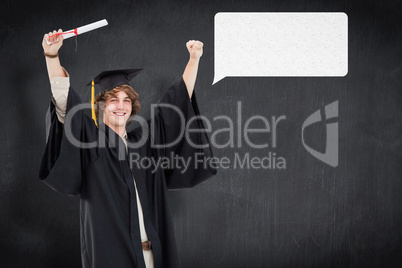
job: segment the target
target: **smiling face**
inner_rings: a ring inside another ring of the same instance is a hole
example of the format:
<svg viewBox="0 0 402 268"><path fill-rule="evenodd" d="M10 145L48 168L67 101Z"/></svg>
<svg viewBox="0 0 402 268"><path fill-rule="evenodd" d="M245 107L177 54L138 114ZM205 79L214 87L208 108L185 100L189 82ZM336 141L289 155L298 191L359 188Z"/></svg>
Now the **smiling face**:
<svg viewBox="0 0 402 268"><path fill-rule="evenodd" d="M103 119L104 123L113 129L125 126L132 112L132 102L128 95L123 91L119 91L114 95L110 96L106 101L103 115Z"/></svg>
<svg viewBox="0 0 402 268"><path fill-rule="evenodd" d="M136 115L140 112L141 106L139 100L139 96L137 92L129 85L124 84L102 93L95 97L95 112L97 120L104 123L110 127L114 130L120 129L125 126L129 124L134 117ZM128 107L130 102L131 107Z"/></svg>

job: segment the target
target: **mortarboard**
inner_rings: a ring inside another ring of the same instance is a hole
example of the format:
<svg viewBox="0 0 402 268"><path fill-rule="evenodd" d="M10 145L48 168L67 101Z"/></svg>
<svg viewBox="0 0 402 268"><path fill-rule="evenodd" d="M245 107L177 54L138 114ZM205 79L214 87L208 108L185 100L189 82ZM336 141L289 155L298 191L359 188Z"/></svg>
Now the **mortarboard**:
<svg viewBox="0 0 402 268"><path fill-rule="evenodd" d="M114 70L106 71L102 72L98 75L89 83L87 85L91 85L91 97L92 117L96 125L97 124L94 107L95 94L94 85L98 83L100 87L99 94L112 89L118 86L125 84L129 85L129 81L139 73L143 69L121 69L119 70Z"/></svg>

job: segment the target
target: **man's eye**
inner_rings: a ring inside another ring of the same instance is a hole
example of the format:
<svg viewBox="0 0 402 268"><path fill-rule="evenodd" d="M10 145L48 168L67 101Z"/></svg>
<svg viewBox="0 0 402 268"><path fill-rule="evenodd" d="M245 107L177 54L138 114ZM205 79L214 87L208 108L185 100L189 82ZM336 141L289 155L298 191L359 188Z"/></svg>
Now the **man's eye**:
<svg viewBox="0 0 402 268"><path fill-rule="evenodd" d="M111 100L109 101L111 102L115 102L117 100L113 99Z"/></svg>
<svg viewBox="0 0 402 268"><path fill-rule="evenodd" d="M131 103L131 101L129 100L125 100L125 102Z"/></svg>

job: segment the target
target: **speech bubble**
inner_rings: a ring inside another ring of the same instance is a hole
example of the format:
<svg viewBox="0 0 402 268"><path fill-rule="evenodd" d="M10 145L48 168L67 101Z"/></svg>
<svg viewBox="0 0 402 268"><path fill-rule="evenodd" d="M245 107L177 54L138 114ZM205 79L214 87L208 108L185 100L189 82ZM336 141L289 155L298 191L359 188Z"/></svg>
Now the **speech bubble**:
<svg viewBox="0 0 402 268"><path fill-rule="evenodd" d="M213 85L225 77L264 77L268 76L283 77L344 77L348 72L348 19L347 14L340 12L329 13L325 12L287 13L271 13L261 12L244 13L220 12L215 15L215 69Z"/></svg>

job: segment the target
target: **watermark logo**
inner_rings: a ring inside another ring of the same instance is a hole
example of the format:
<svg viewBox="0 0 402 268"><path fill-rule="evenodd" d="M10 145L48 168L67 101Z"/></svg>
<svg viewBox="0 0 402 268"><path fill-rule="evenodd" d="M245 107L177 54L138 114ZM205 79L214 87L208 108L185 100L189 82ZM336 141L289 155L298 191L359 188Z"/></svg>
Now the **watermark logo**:
<svg viewBox="0 0 402 268"><path fill-rule="evenodd" d="M326 123L326 148L325 153L319 152L310 147L305 143L304 134L304 129L309 126L322 120L320 110L317 110L307 118L304 122L302 126L302 139L303 145L308 152L321 161L333 167L338 166L338 122L334 123ZM338 117L338 100L332 103L325 106L325 120Z"/></svg>
<svg viewBox="0 0 402 268"><path fill-rule="evenodd" d="M90 104L80 104L72 107L66 115L64 126L65 136L72 145L83 149L111 147L119 147L119 160L126 160L126 147L134 149L144 146L147 142L152 149L161 149L167 153L174 150L183 140L191 147L197 150L210 147L217 148L229 148L240 149L245 146L259 152L255 154L251 153L234 152L233 157L203 157L201 162L208 163L217 168L250 169L287 169L286 159L277 150L280 125L288 118L284 115L267 117L260 115L253 115L248 118L243 118L242 104L239 100L237 104L237 112L235 116L221 115L215 116L212 121L208 118L200 115L187 118L179 108L171 104L159 104L151 106L151 120L147 121L138 114L132 119L140 124L142 134L139 140L134 141L126 140L116 143L116 139L110 138L117 134L110 128L103 127L98 133L97 139L90 141L82 140L80 134L81 120L83 111L91 108ZM319 160L333 167L338 167L338 123L333 121L338 119L338 100L325 106L325 119L322 118L320 109L311 114L304 122L302 126L302 144L309 153ZM147 169L170 168L176 168L181 167L185 171L191 163L199 165L200 161L197 157L186 159L179 155L167 155L158 159L149 158L136 154L128 156L130 163ZM310 147L305 143L305 128L323 120L326 124L326 147L324 153ZM175 128L162 127L158 124L165 120L176 120ZM152 138L162 135L164 131L169 131L169 141L165 139L156 140ZM46 123L47 133L50 128L50 114L48 111ZM220 123L220 127L215 130L212 126L213 121ZM206 142L206 138L201 139L202 135L210 135L210 143ZM254 133L260 135L258 140L251 139ZM252 128L251 125L255 126L254 122L260 122L259 128ZM192 124L195 120L198 124ZM281 142L285 142L284 136ZM158 116L158 120L154 119Z"/></svg>

